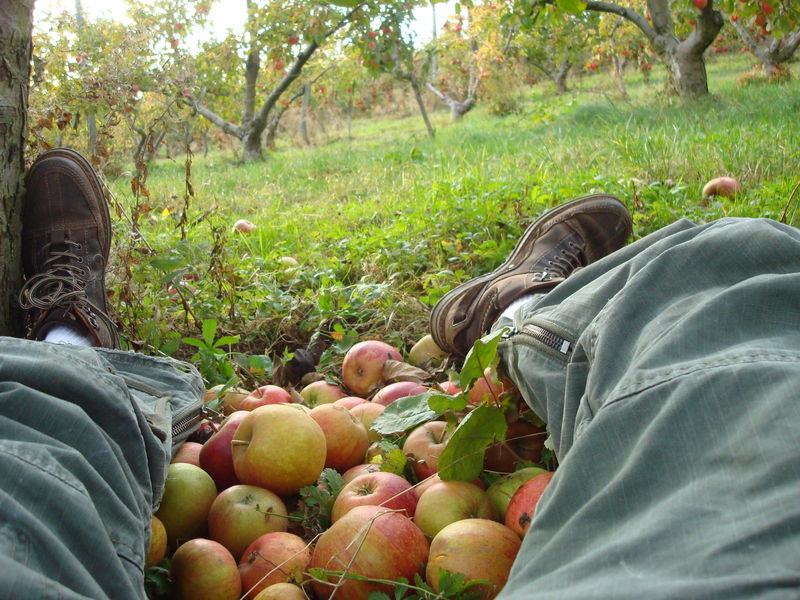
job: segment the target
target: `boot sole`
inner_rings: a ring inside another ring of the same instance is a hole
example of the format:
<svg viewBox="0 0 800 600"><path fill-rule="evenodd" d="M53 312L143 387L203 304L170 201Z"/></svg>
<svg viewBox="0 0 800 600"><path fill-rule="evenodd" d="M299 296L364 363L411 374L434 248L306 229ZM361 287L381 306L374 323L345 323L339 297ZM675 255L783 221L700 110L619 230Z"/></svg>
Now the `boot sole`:
<svg viewBox="0 0 800 600"><path fill-rule="evenodd" d="M625 207L623 203L615 197L605 194L593 194L570 200L547 211L532 223L526 230L506 260L494 270L487 274L470 280L457 286L443 296L434 307L431 313L430 322L431 335L438 346L442 349L451 353L458 353L452 344L448 342L446 332L453 331L452 339L456 338L460 329L457 324L445 324L442 315L446 315L454 303L467 289L484 286L515 263L519 257L526 254L529 250L528 246L540 236L545 226L550 227L573 216L564 214L570 212L575 206L594 201L607 200L606 207L613 208ZM474 314L471 309L461 323L470 323L474 318ZM603 208L603 204L599 203L594 208ZM434 328L434 323L440 323L439 328Z"/></svg>

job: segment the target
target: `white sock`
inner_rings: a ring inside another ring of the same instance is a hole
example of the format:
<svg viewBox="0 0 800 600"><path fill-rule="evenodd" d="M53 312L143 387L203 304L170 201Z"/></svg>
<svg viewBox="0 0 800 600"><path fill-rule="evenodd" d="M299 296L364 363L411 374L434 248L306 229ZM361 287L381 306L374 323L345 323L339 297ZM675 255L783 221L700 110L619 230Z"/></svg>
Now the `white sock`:
<svg viewBox="0 0 800 600"><path fill-rule="evenodd" d="M44 341L54 343L83 346L93 346L93 339L82 329L78 327L65 324L61 324L52 326L47 332Z"/></svg>
<svg viewBox="0 0 800 600"><path fill-rule="evenodd" d="M510 319L513 319L515 313L518 308L529 301L533 298L539 294L529 294L523 296L512 302L512 304L507 307L501 315L501 317L506 317Z"/></svg>

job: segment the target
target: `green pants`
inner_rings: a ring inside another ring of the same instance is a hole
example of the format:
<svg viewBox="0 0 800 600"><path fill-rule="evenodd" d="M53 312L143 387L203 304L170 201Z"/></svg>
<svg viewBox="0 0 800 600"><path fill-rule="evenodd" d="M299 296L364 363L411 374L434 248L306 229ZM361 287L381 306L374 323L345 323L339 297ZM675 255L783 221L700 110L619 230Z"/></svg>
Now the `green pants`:
<svg viewBox="0 0 800 600"><path fill-rule="evenodd" d="M193 368L182 363L123 352L0 338L0 600L26 600L34 598L82 598L122 600L143 598L143 564L149 537L150 517L161 496L171 451L198 421L203 390L202 381Z"/></svg>
<svg viewBox="0 0 800 600"><path fill-rule="evenodd" d="M800 598L800 231L771 221L724 219L702 227L680 221L580 270L548 294L536 297L498 325L514 327L501 346L501 358L529 405L548 423L560 465L538 507L501 600L519 599Z"/></svg>
<svg viewBox="0 0 800 600"><path fill-rule="evenodd" d="M522 307L501 350L505 364L530 405L548 422L561 464L541 501L502 599L558 598L797 598L800 590L800 233L770 221L723 220L701 228L681 221L579 271L548 294ZM160 496L171 447L182 438L172 425L189 425L196 419L202 388L199 377L188 365L130 354L0 338L0 599L57 598L142 598L142 565L151 513Z"/></svg>

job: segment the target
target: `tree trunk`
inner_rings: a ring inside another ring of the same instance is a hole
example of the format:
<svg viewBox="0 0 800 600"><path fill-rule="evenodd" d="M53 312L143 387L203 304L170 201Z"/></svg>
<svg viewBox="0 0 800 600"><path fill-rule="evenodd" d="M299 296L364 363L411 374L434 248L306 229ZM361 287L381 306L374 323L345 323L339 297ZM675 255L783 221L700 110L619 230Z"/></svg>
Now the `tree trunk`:
<svg viewBox="0 0 800 600"><path fill-rule="evenodd" d="M613 58L613 75L615 84L623 100L627 100L629 97L623 76L626 62L627 60L616 55Z"/></svg>
<svg viewBox="0 0 800 600"><path fill-rule="evenodd" d="M568 61L563 61L557 71L552 71L551 76L556 86L556 92L560 95L568 92L567 82L567 78L572 66Z"/></svg>
<svg viewBox="0 0 800 600"><path fill-rule="evenodd" d="M695 98L709 93L706 69L702 53L698 57L696 52L689 51L681 44L674 51L667 53L665 57L673 86L681 98Z"/></svg>
<svg viewBox="0 0 800 600"><path fill-rule="evenodd" d="M305 145L310 145L310 140L308 134L307 120L311 99L311 87L308 83L303 86L303 91L300 120L299 125L299 130L302 140Z"/></svg>
<svg viewBox="0 0 800 600"><path fill-rule="evenodd" d="M16 297L21 281L21 216L24 193L24 143L27 119L27 99L30 71L33 0L19 0L12 2L0 1L0 107L0 233L0 322L0 335L17 335L21 333Z"/></svg>
<svg viewBox="0 0 800 600"><path fill-rule="evenodd" d="M733 25L743 42L747 45L750 50L760 61L765 75L772 75L776 70L779 65L790 60L797 49L800 45L800 31L796 31L785 36L781 39L773 37L767 44L758 44L741 23L732 21Z"/></svg>
<svg viewBox="0 0 800 600"><path fill-rule="evenodd" d="M416 77L413 73L408 73L408 79L410 83L421 114L426 126L429 137L434 139L435 135L434 130L430 122L424 102L419 84Z"/></svg>

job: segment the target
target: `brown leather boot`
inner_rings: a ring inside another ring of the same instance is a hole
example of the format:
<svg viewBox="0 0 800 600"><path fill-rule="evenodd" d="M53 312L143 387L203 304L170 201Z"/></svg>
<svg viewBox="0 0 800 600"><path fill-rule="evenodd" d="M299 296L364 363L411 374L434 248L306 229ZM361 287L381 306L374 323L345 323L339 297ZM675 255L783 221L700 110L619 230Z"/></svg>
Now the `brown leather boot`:
<svg viewBox="0 0 800 600"><path fill-rule="evenodd" d="M598 194L572 200L551 209L530 225L505 262L492 272L461 284L443 296L433 308L430 321L431 334L438 347L458 357L464 357L477 339L486 334L505 309L515 300L525 295L549 291L579 267L587 265L623 246L631 234L632 222L629 212L619 200L611 196Z"/></svg>
<svg viewBox="0 0 800 600"><path fill-rule="evenodd" d="M31 167L26 180L26 195L23 213L22 240L22 253L25 282L19 296L19 303L27 312L28 338L42 340L50 328L60 324L78 328L92 337L95 346L117 348L118 344L116 328L108 314L105 274L111 244L111 226L109 212L101 182L88 161L75 151L64 148L56 148L42 154Z"/></svg>

